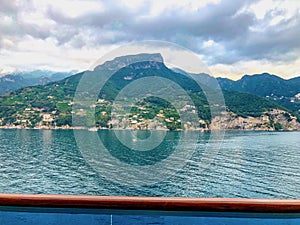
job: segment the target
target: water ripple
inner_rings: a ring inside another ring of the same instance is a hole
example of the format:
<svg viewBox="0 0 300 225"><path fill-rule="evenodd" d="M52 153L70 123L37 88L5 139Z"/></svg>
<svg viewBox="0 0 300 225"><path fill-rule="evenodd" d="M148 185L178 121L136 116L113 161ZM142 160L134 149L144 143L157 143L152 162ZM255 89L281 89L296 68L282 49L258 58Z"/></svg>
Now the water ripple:
<svg viewBox="0 0 300 225"><path fill-rule="evenodd" d="M272 198L300 198L300 154L299 150L300 142L300 132L253 132L231 131L227 132L221 148L215 155L206 154L208 145L209 133L200 133L196 151L183 168L178 171L174 168L174 175L158 183L143 187L122 185L122 177L118 178L121 183L109 181L96 172L85 160L78 149L72 131L30 130L1 130L0 135L0 193L27 193L72 194L104 195L159 196L215 197ZM106 164L115 170L116 174L121 171L104 158L102 166ZM170 139L166 146L172 146L175 142ZM212 162L207 166L202 162ZM172 170L172 165L169 165L168 169ZM188 141L185 146L190 147ZM114 139L107 141L113 143ZM137 166L137 170L142 169ZM218 143L223 140L217 140ZM114 154L118 154L117 150Z"/></svg>

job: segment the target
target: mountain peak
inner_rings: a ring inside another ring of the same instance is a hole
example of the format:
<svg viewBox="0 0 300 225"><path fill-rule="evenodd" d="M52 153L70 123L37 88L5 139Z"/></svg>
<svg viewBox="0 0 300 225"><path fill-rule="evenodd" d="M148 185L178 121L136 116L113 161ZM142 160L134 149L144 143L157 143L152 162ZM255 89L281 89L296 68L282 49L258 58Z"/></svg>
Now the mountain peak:
<svg viewBox="0 0 300 225"><path fill-rule="evenodd" d="M261 96L263 97L268 96L279 96L292 97L296 94L300 92L299 84L296 79L292 80L286 80L278 76L272 74L266 73L261 74L245 75L239 80L235 81L222 79L218 78L219 83L223 90L236 91L249 93Z"/></svg>
<svg viewBox="0 0 300 225"><path fill-rule="evenodd" d="M96 67L95 70L105 69L108 70L117 70L122 68L123 67L139 62L144 62L148 61L155 62L163 63L163 58L160 53L155 53L151 54L145 53L140 53L142 54L130 55L122 56L114 58L113 60L107 61L104 63Z"/></svg>
<svg viewBox="0 0 300 225"><path fill-rule="evenodd" d="M247 74L243 76L240 80L237 81L239 81L247 79L251 79L252 80L257 78L259 79L263 78L265 79L269 79L271 78L283 80L284 79L276 75L265 72L260 74L255 74L249 75Z"/></svg>

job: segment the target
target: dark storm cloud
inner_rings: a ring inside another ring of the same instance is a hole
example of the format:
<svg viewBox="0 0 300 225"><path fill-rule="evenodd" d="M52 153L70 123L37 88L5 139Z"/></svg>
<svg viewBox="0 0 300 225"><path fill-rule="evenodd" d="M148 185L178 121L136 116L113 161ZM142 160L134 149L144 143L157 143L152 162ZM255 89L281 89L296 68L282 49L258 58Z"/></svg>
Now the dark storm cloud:
<svg viewBox="0 0 300 225"><path fill-rule="evenodd" d="M249 27L255 23L255 18L254 14L248 13L237 13L243 8L254 2L254 1L235 0L237 1L224 0L219 4L209 4L205 7L193 12L183 10L175 7L166 9L156 16L149 15L150 5L146 4L139 8L135 9L131 9L119 4L110 2L105 4L105 10L101 12L86 13L77 17L68 16L62 12L53 7L49 7L48 12L48 17L60 24L54 33L60 45L72 41L72 37L78 37L80 31L83 38L84 32L87 32L88 38L92 43L86 43L91 45L100 44L112 44L121 42L150 39L156 39L176 42L197 51L201 50L194 47L198 44L188 40L193 40L197 39L199 42L211 39L222 42L233 39L240 35L247 35ZM61 32L59 28L63 26L65 30L66 26L73 32Z"/></svg>
<svg viewBox="0 0 300 225"><path fill-rule="evenodd" d="M17 39L21 40L25 35L33 36L32 37L40 39L45 39L51 35L51 33L47 27L40 26L33 24L25 23L21 21L17 20L17 23L16 23L9 25L5 25L0 27L0 38L3 37L14 37L12 38Z"/></svg>
<svg viewBox="0 0 300 225"><path fill-rule="evenodd" d="M111 30L126 33L130 40L133 36L137 39L155 38L169 40L175 35L181 34L191 36L199 36L204 39L211 38L218 40L222 40L235 37L246 32L255 21L254 15L249 13L237 14L240 9L248 5L248 1L241 0L239 1L232 1L226 0L217 5L209 5L194 12L185 11L178 8L173 8L167 9L158 15L154 16L147 16L150 7L145 7L134 10L118 6L118 4L107 4L105 12L93 13L88 13L75 18L66 15L62 12L50 7L48 11L49 17L60 24L79 27L93 27L96 31L101 27L100 33L106 30Z"/></svg>
<svg viewBox="0 0 300 225"><path fill-rule="evenodd" d="M254 22L254 18L252 14L237 14L238 11L247 4L247 1L224 1L217 5L210 5L193 12L188 12L177 8L173 9L169 9L163 12L157 17L153 18L138 20L130 27L132 32L136 32L137 35L141 34L146 35L152 35L155 37L165 37L169 38L178 33L185 34L192 36L197 36L205 39L212 38L216 40L220 40L232 38L241 33L247 31L248 27Z"/></svg>
<svg viewBox="0 0 300 225"><path fill-rule="evenodd" d="M128 7L117 1L103 1L103 10L86 12L74 17L57 8L54 3L49 5L45 16L56 23L51 28L28 23L18 19L18 12L26 10L17 5L15 1L0 0L0 8L14 14L16 22L12 25L0 27L0 35L8 35L21 37L28 35L39 39L54 38L58 45L69 45L76 48L125 43L127 42L151 39L170 41L184 46L200 54L205 55L209 64L223 63L230 64L242 60L264 59L273 60L293 60L299 51L300 21L300 16L297 12L292 18L284 19L275 25L270 25L270 20L279 15L284 15L284 11L270 9L263 19L257 19L254 13L246 9L257 1L249 0L223 0L216 4L209 4L197 10L188 10L173 6L166 8L156 15L151 14L151 3L147 1L141 7ZM214 41L212 46L203 46L204 41Z"/></svg>
<svg viewBox="0 0 300 225"><path fill-rule="evenodd" d="M250 27L255 25L258 21L252 12L240 11L255 1L238 0L234 1L229 0L225 0L217 4L210 4L195 11L188 11L174 7L163 10L160 14L154 16L149 15L150 5L145 5L141 8L134 9L124 8L126 7L112 2L106 3L104 11L88 13L75 17L68 16L62 12L53 7L49 7L48 12L48 17L60 24L53 33L59 44L70 44L74 47L81 47L85 44L91 46L149 39L155 39L175 42L191 49L201 54L207 54L208 51L199 47L203 41L212 40L223 45L225 50L233 52L234 44L239 44L239 40L247 40L247 37L251 35ZM231 63L244 57L242 52L238 52L227 56L218 52L214 52L215 58L212 54L208 57L211 63L216 63L220 61Z"/></svg>
<svg viewBox="0 0 300 225"><path fill-rule="evenodd" d="M29 13L33 10L31 1L27 0L23 1L5 0L1 0L0 3L0 40L3 40L5 38L16 40L21 40L24 36L28 35L38 39L45 39L51 35L49 27L41 26L23 21L23 20L20 16L21 13Z"/></svg>
<svg viewBox="0 0 300 225"><path fill-rule="evenodd" d="M249 33L243 44L231 43L230 47L233 48L239 47L241 56L250 57L257 59L264 57L272 59L292 60L296 58L296 53L299 53L300 49L300 44L299 40L300 34L300 15L298 11L293 17L288 19L284 19L280 22L274 26L267 26L262 30L254 31Z"/></svg>
<svg viewBox="0 0 300 225"><path fill-rule="evenodd" d="M88 12L81 15L77 17L68 16L62 11L52 6L49 7L47 11L48 16L59 24L63 24L73 26L79 26L79 27L83 26L102 27L110 24L116 21L129 21L131 17L139 16L137 12L125 8L121 8L118 4L112 5L107 1L105 4L105 10L100 12Z"/></svg>
<svg viewBox="0 0 300 225"><path fill-rule="evenodd" d="M49 7L47 11L47 16L58 24L59 24L52 33L54 37L58 40L58 44L62 45L63 44L70 43L74 47L82 47L83 45L94 46L105 44L113 44L121 42L125 42L134 40L132 31L128 31L132 25L134 19L140 17L142 9L134 10L122 7L119 4L106 1L105 6L105 10L100 12L88 12L79 16L75 17L68 15L54 7Z"/></svg>

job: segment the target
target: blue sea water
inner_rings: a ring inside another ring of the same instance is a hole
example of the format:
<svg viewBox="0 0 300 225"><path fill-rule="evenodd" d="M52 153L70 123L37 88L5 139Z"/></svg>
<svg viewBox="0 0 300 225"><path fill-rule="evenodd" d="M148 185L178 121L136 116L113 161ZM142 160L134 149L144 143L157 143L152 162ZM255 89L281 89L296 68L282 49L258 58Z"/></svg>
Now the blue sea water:
<svg viewBox="0 0 300 225"><path fill-rule="evenodd" d="M82 137L86 138L90 135L96 135L103 144L107 154L116 161L109 161L99 153L94 162L79 148L72 130L0 130L0 193L31 193L64 194L111 195L150 196L224 197L269 198L300 199L300 132L227 131L223 139L211 141L220 144L220 150L211 152L209 143L210 133L191 131L196 132L197 140L192 147L196 147L187 158L174 159L165 169L171 171L164 177L164 173L159 174L160 179L147 185L134 185L141 177L136 176L159 176L156 174L149 174L149 168L154 167L167 160L171 157L186 157L184 154L173 156L175 151L180 151L178 139L182 136L182 132L166 132L163 142L154 150L140 151L124 147L111 130L101 130L97 132L81 131ZM193 141L186 138L183 141L184 150L189 149ZM142 132L135 137L142 139L146 138L149 134ZM122 135L131 138L130 131L123 131ZM122 176L132 172L134 176L127 182L129 178ZM118 165L128 165L128 171ZM114 174L109 178L107 174ZM98 168L94 167L98 162ZM110 173L105 172L108 168Z"/></svg>

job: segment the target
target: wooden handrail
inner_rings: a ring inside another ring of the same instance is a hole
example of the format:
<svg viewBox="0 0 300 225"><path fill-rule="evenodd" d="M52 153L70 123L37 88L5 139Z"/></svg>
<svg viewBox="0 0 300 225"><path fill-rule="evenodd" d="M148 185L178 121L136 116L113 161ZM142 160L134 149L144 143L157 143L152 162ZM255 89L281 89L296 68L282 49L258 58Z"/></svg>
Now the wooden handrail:
<svg viewBox="0 0 300 225"><path fill-rule="evenodd" d="M51 195L19 194L0 194L0 206L33 207L66 208L80 208L103 209L130 210L148 210L171 211L181 211L185 212L189 211L222 212L244 212L267 213L300 213L300 200L282 200L260 199L246 199L224 198L176 198L154 197L137 197L115 196L89 196L67 195Z"/></svg>

